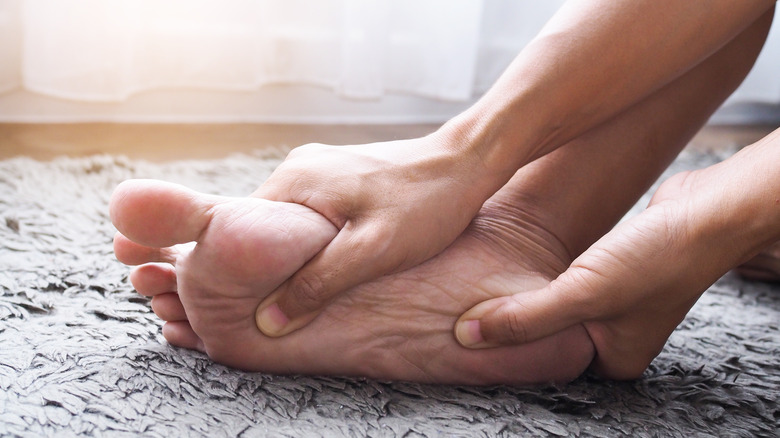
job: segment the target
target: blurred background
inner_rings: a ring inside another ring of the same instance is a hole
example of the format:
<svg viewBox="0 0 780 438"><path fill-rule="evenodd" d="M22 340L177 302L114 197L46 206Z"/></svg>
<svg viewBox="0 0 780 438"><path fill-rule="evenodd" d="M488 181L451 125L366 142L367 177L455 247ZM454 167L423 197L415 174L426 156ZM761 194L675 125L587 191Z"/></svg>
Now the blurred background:
<svg viewBox="0 0 780 438"><path fill-rule="evenodd" d="M111 144L111 132L132 132L130 125L159 125L157 131L176 125L272 125L276 126L313 125L375 126L374 132L387 132L387 126L405 126L410 136L424 132L457 114L483 94L515 56L563 2L557 1L463 0L221 0L0 0L0 148L8 152L37 147L32 140L19 139L34 125L53 133L51 124L68 124L60 132L76 132L91 125L98 137ZM761 56L747 80L711 120L712 125L748 126L780 124L780 24L775 23ZM318 141L315 128L311 138L295 138L288 141ZM364 136L346 137L341 142L362 141ZM96 124L127 124L123 127L92 126ZM258 132L262 129L243 126L239 130ZM383 136L404 136L405 131Z"/></svg>

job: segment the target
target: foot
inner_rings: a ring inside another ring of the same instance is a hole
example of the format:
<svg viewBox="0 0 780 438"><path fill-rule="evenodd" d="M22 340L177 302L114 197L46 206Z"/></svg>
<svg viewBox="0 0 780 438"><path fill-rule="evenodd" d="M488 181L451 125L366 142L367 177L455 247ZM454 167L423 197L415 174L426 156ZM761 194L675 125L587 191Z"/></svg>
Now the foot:
<svg viewBox="0 0 780 438"><path fill-rule="evenodd" d="M780 242L777 242L762 251L750 260L739 266L734 270L742 277L749 280L771 282L780 282Z"/></svg>
<svg viewBox="0 0 780 438"><path fill-rule="evenodd" d="M140 265L131 275L132 283L141 294L152 296L152 309L166 322L162 333L171 344L204 352L214 360L241 369L278 373L350 375L383 379L466 384L516 383L521 384L571 380L584 372L595 353L582 325L527 345L477 351L462 348L453 337L453 325L462 312L481 301L527 289L538 289L567 267L564 249L540 228L503 218L500 212L487 209L454 244L437 257L415 268L354 288L336 300L311 325L282 338L267 338L255 326L255 310L261 301L331 240L337 231L331 223L307 207L252 198L227 198L200 194L172 184L150 181L128 181L119 186L112 197L111 216L120 233L115 240L116 258L129 265Z"/></svg>

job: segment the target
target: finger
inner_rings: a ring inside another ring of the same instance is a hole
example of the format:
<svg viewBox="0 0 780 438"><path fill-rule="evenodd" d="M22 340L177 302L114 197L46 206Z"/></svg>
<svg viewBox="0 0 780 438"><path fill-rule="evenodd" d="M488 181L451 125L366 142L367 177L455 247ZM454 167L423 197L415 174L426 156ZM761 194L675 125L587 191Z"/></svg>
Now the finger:
<svg viewBox="0 0 780 438"><path fill-rule="evenodd" d="M172 247L156 248L158 247L148 247L134 242L118 232L114 238L113 244L114 250L117 260L127 265L133 266L157 262L174 264L179 253L176 248Z"/></svg>
<svg viewBox="0 0 780 438"><path fill-rule="evenodd" d="M177 282L175 269L171 265L157 264L145 264L134 269L130 275L130 281L134 287L141 295L148 296L153 296L165 293L177 292Z"/></svg>
<svg viewBox="0 0 780 438"><path fill-rule="evenodd" d="M144 246L161 248L197 240L209 223L211 216L210 211L218 201L212 196L199 193L177 184L153 180L129 180L121 183L115 190L111 197L109 210L112 221L116 228L128 239Z"/></svg>
<svg viewBox="0 0 780 438"><path fill-rule="evenodd" d="M385 253L375 245L364 243L371 240L361 238L360 233L351 233L345 228L322 250L311 260L263 301L258 308L256 314L256 322L259 329L268 336L276 337L285 335L306 325L316 317L336 296L350 288L390 272L396 266L388 266L387 261L380 258Z"/></svg>
<svg viewBox="0 0 780 438"><path fill-rule="evenodd" d="M512 345L528 343L557 333L573 325L583 322L585 316L583 304L578 297L582 294L564 286L571 283L560 277L545 288L492 299L478 304L467 311L457 320L455 327L455 336L460 344L468 348L487 348L505 345Z"/></svg>
<svg viewBox="0 0 780 438"><path fill-rule="evenodd" d="M203 342L194 331L188 321L174 321L163 324L162 333L165 338L170 344L175 346L199 351L203 353L206 352L205 347Z"/></svg>

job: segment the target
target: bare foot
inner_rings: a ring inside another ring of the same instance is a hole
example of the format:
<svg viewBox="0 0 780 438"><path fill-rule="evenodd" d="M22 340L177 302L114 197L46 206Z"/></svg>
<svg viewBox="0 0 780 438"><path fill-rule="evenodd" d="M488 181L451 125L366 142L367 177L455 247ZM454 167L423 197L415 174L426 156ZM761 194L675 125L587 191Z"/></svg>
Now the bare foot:
<svg viewBox="0 0 780 438"><path fill-rule="evenodd" d="M456 342L451 329L461 312L486 299L528 289L538 289L567 267L559 244L537 227L519 225L515 220L504 220L498 212L484 214L445 252L418 267L354 288L339 298L308 327L281 338L267 338L255 326L255 310L260 301L321 249L337 232L331 223L307 207L252 198L227 198L199 194L175 185L153 181L128 181L118 187L111 201L111 216L120 233L115 240L115 253L121 262L139 266L130 276L138 292L152 297L152 309L166 322L162 333L171 344L205 352L215 361L239 368L274 373L352 375L383 379L472 384L514 383L521 384L571 380L584 372L595 354L585 329L580 325L531 344L479 351L465 349ZM196 245L174 245L196 240Z"/></svg>
<svg viewBox="0 0 780 438"><path fill-rule="evenodd" d="M772 282L780 282L780 242L777 242L762 251L752 259L737 267L735 270L739 275L749 280Z"/></svg>

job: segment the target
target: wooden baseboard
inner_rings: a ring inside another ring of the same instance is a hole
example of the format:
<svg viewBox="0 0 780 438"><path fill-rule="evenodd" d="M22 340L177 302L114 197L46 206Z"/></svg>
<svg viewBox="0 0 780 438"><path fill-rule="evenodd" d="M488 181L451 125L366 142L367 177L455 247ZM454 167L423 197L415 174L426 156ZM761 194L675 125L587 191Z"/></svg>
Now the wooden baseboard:
<svg viewBox="0 0 780 438"><path fill-rule="evenodd" d="M181 159L206 159L223 157L232 153L247 152L269 146L291 147L314 142L330 144L358 144L423 136L435 130L439 126L430 124L408 125L299 125L277 124L131 124L88 123L84 124L0 124L0 160L16 156L27 156L41 161L64 155L73 157L107 153L125 155L131 158L155 161L167 161ZM689 147L699 150L715 150L750 144L774 130L776 126L706 126L691 142Z"/></svg>
<svg viewBox="0 0 780 438"><path fill-rule="evenodd" d="M58 156L85 156L104 153L125 155L132 158L160 161L216 158L239 152L246 152L269 146L293 147L304 144L316 142L330 144L357 144L422 136L435 130L438 125L307 125L271 124L130 124L88 123L84 124L0 124L0 159L23 155L41 160L48 160Z"/></svg>

